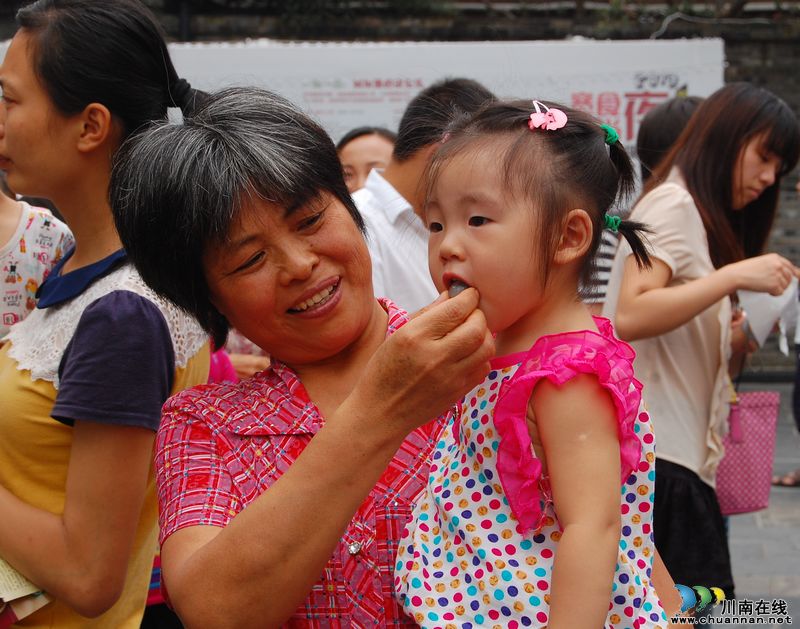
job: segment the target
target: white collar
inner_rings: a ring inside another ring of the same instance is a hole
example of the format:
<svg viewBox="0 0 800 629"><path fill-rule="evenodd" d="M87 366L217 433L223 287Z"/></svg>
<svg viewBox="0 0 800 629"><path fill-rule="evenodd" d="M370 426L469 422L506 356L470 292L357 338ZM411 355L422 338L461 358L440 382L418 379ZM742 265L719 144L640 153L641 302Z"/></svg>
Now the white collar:
<svg viewBox="0 0 800 629"><path fill-rule="evenodd" d="M385 212L390 221L393 223L403 214L409 211L416 216L412 206L382 175L377 169L372 169L368 176L364 187L370 191L375 198L378 204Z"/></svg>

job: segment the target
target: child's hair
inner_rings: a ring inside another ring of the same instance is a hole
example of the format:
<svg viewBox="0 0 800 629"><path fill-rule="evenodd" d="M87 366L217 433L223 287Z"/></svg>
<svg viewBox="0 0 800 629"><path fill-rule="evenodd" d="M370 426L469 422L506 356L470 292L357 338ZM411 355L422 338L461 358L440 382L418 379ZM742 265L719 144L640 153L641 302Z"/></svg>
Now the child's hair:
<svg viewBox="0 0 800 629"><path fill-rule="evenodd" d="M526 200L537 213L538 223L542 228L538 233L543 285L547 282L549 266L559 242L562 224L570 210L582 207L592 219L593 232L591 245L584 257L579 280L585 285L594 272L594 254L599 244L601 231L609 220L630 245L638 265L650 266L649 258L641 232L647 231L643 224L605 215L618 200L622 201L633 192L635 177L631 161L614 131L608 130L590 115L555 103L538 101L540 105L561 110L567 115L566 125L555 130L531 129L528 124L535 110L532 101L491 102L471 117L460 119L452 124L443 143L434 155L428 169L428 198L444 165L457 155L476 150L496 151L505 192L513 198Z"/></svg>
<svg viewBox="0 0 800 629"><path fill-rule="evenodd" d="M103 103L122 125L123 139L152 121L166 118L168 107L179 107L188 114L204 95L178 76L169 55L162 30L150 10L138 0L38 0L18 10L16 17L18 26L33 37L33 61L36 74L57 108L68 116L80 112L91 102Z"/></svg>

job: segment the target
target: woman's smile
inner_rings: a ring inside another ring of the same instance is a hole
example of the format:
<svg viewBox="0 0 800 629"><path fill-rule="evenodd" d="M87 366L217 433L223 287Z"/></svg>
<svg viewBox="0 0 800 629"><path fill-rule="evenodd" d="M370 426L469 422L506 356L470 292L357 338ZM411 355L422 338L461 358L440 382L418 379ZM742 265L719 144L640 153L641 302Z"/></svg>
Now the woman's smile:
<svg viewBox="0 0 800 629"><path fill-rule="evenodd" d="M337 276L327 280L322 284L322 288L315 288L308 291L306 293L312 292L311 296L305 297L288 310L289 314L305 317L316 317L323 316L332 310L341 299L341 294L339 291L340 281L341 277Z"/></svg>

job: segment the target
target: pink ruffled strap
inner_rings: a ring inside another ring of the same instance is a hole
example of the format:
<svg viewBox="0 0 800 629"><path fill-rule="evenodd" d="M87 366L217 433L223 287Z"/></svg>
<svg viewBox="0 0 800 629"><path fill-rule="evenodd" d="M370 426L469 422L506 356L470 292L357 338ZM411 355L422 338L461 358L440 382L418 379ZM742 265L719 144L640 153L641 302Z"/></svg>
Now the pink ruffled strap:
<svg viewBox="0 0 800 629"><path fill-rule="evenodd" d="M531 441L526 422L527 405L536 384L544 377L560 386L578 374L595 373L600 383L611 395L616 408L619 428L620 454L623 483L638 466L641 453L641 443L633 430L641 398L642 385L633 375L633 361L635 353L631 346L615 337L609 320L594 316L599 332L585 330L541 337L524 356L518 369L500 388L494 412L494 422L500 438L497 464L500 480L511 508L523 532L540 529L543 515L540 492L542 464L533 454Z"/></svg>

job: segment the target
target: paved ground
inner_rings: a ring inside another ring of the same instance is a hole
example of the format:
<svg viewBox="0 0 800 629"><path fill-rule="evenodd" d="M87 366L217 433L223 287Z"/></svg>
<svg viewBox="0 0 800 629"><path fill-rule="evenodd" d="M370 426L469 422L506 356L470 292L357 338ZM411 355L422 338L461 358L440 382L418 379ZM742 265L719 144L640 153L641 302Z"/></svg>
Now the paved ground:
<svg viewBox="0 0 800 629"><path fill-rule="evenodd" d="M769 509L757 513L733 516L730 521L730 544L738 598L756 601L763 599L771 603L775 599L787 600L789 614L796 625L800 625L800 488L778 488L772 487ZM782 394L781 415L779 420L775 458L775 471L781 473L800 467L800 438L797 434L791 412L791 384L742 384L741 390L779 389ZM774 624L760 626L786 626Z"/></svg>

